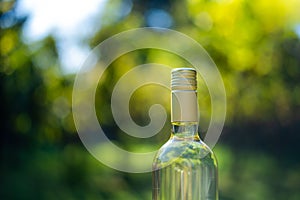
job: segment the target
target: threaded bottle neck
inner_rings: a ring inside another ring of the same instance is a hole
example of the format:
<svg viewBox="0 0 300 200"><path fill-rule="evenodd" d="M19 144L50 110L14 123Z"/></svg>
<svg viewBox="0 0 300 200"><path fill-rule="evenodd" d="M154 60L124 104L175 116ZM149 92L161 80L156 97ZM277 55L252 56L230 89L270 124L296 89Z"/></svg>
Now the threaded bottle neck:
<svg viewBox="0 0 300 200"><path fill-rule="evenodd" d="M197 74L195 69L191 68L177 68L172 70L171 83L171 89L174 90L196 90L197 88L197 80L196 78Z"/></svg>
<svg viewBox="0 0 300 200"><path fill-rule="evenodd" d="M171 83L172 93L172 97L171 122L198 122L198 112L197 95L196 91L197 87L197 79L196 81L197 74L195 69L191 68L177 68L172 70Z"/></svg>

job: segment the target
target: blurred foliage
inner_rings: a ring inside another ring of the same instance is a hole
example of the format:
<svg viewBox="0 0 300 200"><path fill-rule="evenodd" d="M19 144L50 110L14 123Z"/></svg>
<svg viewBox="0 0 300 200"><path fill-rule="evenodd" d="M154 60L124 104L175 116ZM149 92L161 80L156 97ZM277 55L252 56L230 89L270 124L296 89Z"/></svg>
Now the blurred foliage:
<svg viewBox="0 0 300 200"><path fill-rule="evenodd" d="M89 42L92 48L112 35L128 29L158 24L184 33L198 41L206 49L218 66L223 78L227 94L227 122L215 151L219 162L220 180L220 199L227 200L243 199L248 200L281 199L300 200L300 161L298 156L300 152L298 142L300 138L300 40L296 30L300 23L300 1L296 0L174 0L145 0L112 0L106 4L106 10L100 18L103 25L99 31ZM26 18L16 17L16 1L0 1L0 75L1 143L1 180L0 199L9 199L151 199L151 174L130 174L118 172L103 165L96 160L87 152L77 136L71 113L71 98L74 75L63 74L59 62L55 38L50 36L39 42L28 44L22 40L22 29L26 24ZM127 136L114 123L110 109L110 99L113 86L123 74L137 65L152 62L178 67L186 64L186 62L169 53L157 50L140 50L118 58L105 73L105 77L97 91L96 107L99 115L99 120L110 133L109 137L123 148L138 151L142 145L151 148L161 146L167 139L168 125L156 136L149 140L140 140ZM151 98L157 88L145 87L135 93L131 106L132 117L141 125L148 123L147 109L157 98ZM210 113L209 108L210 102L208 92L204 82L200 78L199 103L203 110L200 132L204 134L209 122ZM168 91L160 90L161 102L168 109ZM158 13L165 13L158 21L153 18Z"/></svg>

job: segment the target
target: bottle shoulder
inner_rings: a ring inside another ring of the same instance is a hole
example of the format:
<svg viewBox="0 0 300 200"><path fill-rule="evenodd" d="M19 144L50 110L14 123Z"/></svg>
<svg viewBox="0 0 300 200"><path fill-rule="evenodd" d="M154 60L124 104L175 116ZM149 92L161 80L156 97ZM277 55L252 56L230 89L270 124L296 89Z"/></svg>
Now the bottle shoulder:
<svg viewBox="0 0 300 200"><path fill-rule="evenodd" d="M215 155L209 147L197 137L185 139L181 138L171 137L159 150L156 155L154 159L154 166L162 167L163 167L172 163L182 164L186 163L194 165L212 165L217 166L217 163Z"/></svg>

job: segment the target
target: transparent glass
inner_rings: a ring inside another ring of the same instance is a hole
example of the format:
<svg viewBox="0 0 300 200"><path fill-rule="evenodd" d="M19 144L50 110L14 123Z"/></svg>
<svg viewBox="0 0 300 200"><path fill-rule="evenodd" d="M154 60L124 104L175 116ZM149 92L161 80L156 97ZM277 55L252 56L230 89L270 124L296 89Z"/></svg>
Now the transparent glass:
<svg viewBox="0 0 300 200"><path fill-rule="evenodd" d="M208 146L201 141L197 132L197 123L189 123L179 122L177 123L173 123L173 130L170 138L160 149L154 159L153 166L153 200L218 200L217 177L217 162L215 156Z"/></svg>

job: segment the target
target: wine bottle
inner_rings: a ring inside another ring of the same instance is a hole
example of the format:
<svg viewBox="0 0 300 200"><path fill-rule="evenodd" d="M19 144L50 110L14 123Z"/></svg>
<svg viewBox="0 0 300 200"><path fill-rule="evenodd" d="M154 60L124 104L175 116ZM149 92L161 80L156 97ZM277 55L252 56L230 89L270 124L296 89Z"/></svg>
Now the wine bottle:
<svg viewBox="0 0 300 200"><path fill-rule="evenodd" d="M152 176L153 181L152 200L218 200L218 196L217 161L215 156L212 151L200 138L198 134L198 116L197 89L197 78L196 70L192 68L178 68L172 70L171 83L172 94L171 99L171 119L172 127L170 139L160 148L155 157L153 163L153 169Z"/></svg>

